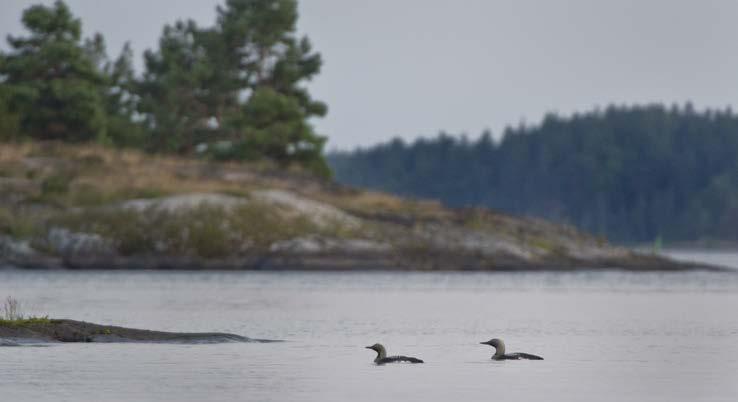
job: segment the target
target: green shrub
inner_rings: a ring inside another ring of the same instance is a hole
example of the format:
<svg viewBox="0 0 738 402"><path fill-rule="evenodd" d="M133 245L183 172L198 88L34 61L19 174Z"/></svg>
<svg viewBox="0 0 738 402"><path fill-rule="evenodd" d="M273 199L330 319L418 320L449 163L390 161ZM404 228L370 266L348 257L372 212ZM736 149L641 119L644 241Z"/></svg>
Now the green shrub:
<svg viewBox="0 0 738 402"><path fill-rule="evenodd" d="M197 256L205 258L221 258L243 254L245 245L251 251L266 251L274 242L312 233L318 233L319 229L307 218L300 216L292 216L276 207L255 202L229 208L204 203L194 208L171 211L153 206L142 210L130 208L98 208L69 213L50 219L50 225L64 227L74 231L98 234L113 241L118 251L124 255L159 253L181 256Z"/></svg>
<svg viewBox="0 0 738 402"><path fill-rule="evenodd" d="M71 187L65 195L61 196L55 196L57 200L68 206L78 207L83 206L100 206L132 199L144 199L159 198L168 194L162 190L147 188L124 188L112 191L105 191L90 183L78 183Z"/></svg>
<svg viewBox="0 0 738 402"><path fill-rule="evenodd" d="M0 232L16 239L25 239L33 237L35 235L41 230L39 220L41 218L23 209L16 208L10 209L0 207Z"/></svg>
<svg viewBox="0 0 738 402"><path fill-rule="evenodd" d="M64 174L54 174L42 180L41 187L42 195L46 196L47 195L64 194L68 192L70 187L70 184L73 179L70 175Z"/></svg>
<svg viewBox="0 0 738 402"><path fill-rule="evenodd" d="M94 154L86 154L88 155L83 155L76 158L76 160L81 167L88 169L93 169L103 167L105 164L105 160L102 156Z"/></svg>

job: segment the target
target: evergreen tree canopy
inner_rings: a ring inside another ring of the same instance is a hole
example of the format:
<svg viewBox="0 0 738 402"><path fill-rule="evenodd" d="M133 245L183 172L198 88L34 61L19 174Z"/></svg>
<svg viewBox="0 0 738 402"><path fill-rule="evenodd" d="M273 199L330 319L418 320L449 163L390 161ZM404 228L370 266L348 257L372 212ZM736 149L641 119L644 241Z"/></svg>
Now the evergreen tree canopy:
<svg viewBox="0 0 738 402"><path fill-rule="evenodd" d="M330 155L329 159L338 181L407 195L439 199L452 206L486 206L521 215L537 216L568 223L622 242L641 242L662 238L666 240L738 239L738 117L730 111L709 111L697 113L689 104L682 108L652 105L631 107L614 107L564 118L551 114L538 126L507 129L499 144L495 144L488 133L472 143L443 134L432 140L421 139L410 145L398 140L366 149Z"/></svg>
<svg viewBox="0 0 738 402"><path fill-rule="evenodd" d="M142 97L140 109L146 117L152 137L147 146L153 151L168 152L191 153L198 142L204 141L208 128L208 119L212 114L208 103L209 89L206 84L217 68L208 58L207 49L203 47L199 38L202 33L193 21L179 22L172 26L166 25L159 42L159 52L148 51L144 54L146 69L138 90Z"/></svg>
<svg viewBox="0 0 738 402"><path fill-rule="evenodd" d="M104 39L101 34L97 34L91 39L86 40L84 46L86 51L104 80L98 87L106 115L107 127L107 138L112 144L122 146L141 147L147 139L142 126L135 121L138 106L137 83L133 66L133 53L129 43L125 44L119 56L114 60L109 60Z"/></svg>
<svg viewBox="0 0 738 402"><path fill-rule="evenodd" d="M296 38L297 5L295 0L227 0L224 7L217 8L217 21L214 27L203 29L190 20L165 27L158 50L145 53L146 70L140 88L142 111L154 136L150 144L153 150L173 151L187 154L193 152L195 145L227 142L231 145L214 155L221 158L249 159L264 157L286 164L297 162L325 176L329 171L323 160L322 151L325 139L315 133L308 119L325 115L327 109L324 103L312 99L303 84L320 71L321 57L313 52L307 38Z"/></svg>
<svg viewBox="0 0 738 402"><path fill-rule="evenodd" d="M61 1L57 1L51 6L36 5L29 8L23 13L22 22L30 34L25 37L7 37L12 52L0 55L0 77L9 109L19 115L19 129L33 138L42 139L58 139L68 141L84 141L104 138L106 130L105 112L100 95L99 86L103 85L104 79L85 50L81 42L81 23L71 13L68 7Z"/></svg>

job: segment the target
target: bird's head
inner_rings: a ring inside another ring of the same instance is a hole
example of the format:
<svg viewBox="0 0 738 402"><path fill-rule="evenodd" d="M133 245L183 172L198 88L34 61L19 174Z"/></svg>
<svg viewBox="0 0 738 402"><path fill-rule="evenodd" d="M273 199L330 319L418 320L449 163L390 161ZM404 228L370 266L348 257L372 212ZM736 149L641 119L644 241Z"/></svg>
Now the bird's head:
<svg viewBox="0 0 738 402"><path fill-rule="evenodd" d="M483 344L495 347L497 349L502 345L503 349L504 347L504 343L501 339L495 338L485 342L480 342L480 344Z"/></svg>
<svg viewBox="0 0 738 402"><path fill-rule="evenodd" d="M381 351L379 350L384 350L384 346L378 343L374 343L376 344L370 346L366 346L365 348L373 350L377 352Z"/></svg>
<svg viewBox="0 0 738 402"><path fill-rule="evenodd" d="M377 358L374 360L378 359L381 359L387 356L386 350L383 345L382 345L378 343L374 343L376 344L370 346L366 346L367 350L368 349L374 350L377 354Z"/></svg>

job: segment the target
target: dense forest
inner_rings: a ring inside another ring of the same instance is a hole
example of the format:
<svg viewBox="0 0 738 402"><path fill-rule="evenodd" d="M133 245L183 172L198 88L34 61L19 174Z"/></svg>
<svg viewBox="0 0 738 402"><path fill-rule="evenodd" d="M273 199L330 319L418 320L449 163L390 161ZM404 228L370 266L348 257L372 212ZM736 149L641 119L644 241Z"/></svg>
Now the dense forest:
<svg viewBox="0 0 738 402"><path fill-rule="evenodd" d="M409 144L399 139L369 148L329 154L329 162L337 179L344 183L378 189L404 195L439 199L451 206L486 206L516 214L542 217L572 224L616 241L630 243L647 241L738 240L738 117L729 110L697 112L688 104L682 107L653 105L626 107L615 106L569 117L549 115L538 125L506 129L500 141L495 141L488 132L473 140L441 134L432 139L419 139Z"/></svg>
<svg viewBox="0 0 738 402"><path fill-rule="evenodd" d="M190 20L176 22L163 28L158 49L145 51L145 70L137 75L132 66L133 52L127 44L117 57L109 57L102 34L83 38L81 22L62 0L50 6L34 5L24 11L22 21L27 31L25 36L8 36L9 51L0 52L0 141L49 140L69 142L93 142L122 147L134 147L153 152L238 160L270 160L282 165L299 165L324 177L330 173L322 154L325 138L315 133L308 119L325 115L327 105L312 98L303 84L320 72L321 58L306 37L297 37L295 29L298 16L296 0L229 0L217 8L217 19L212 27L201 27Z"/></svg>

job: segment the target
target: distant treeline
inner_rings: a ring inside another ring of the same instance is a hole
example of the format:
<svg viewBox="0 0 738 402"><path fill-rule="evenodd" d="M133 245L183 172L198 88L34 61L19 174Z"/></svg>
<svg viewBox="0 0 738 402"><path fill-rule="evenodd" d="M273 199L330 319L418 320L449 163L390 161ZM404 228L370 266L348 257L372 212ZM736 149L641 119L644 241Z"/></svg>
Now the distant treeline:
<svg viewBox="0 0 738 402"><path fill-rule="evenodd" d="M608 108L570 117L548 115L539 126L508 128L497 144L487 132L474 141L442 134L433 139L420 139L410 144L398 139L366 149L335 153L327 157L338 181L405 195L438 199L452 206L486 206L516 214L542 217L569 223L619 242L640 242L658 239L687 241L711 239L738 240L738 117L729 110L697 112L689 103L682 107L666 107L657 105Z"/></svg>
<svg viewBox="0 0 738 402"><path fill-rule="evenodd" d="M99 34L83 40L81 24L64 2L56 1L52 6L34 5L24 11L22 21L27 31L26 36L8 36L9 51L0 53L0 142L29 139L100 143L187 155L199 154L216 158L244 160L269 159L284 165L298 164L321 175L330 174L321 152L325 139L315 133L307 119L322 116L327 112L326 104L312 99L303 84L319 72L322 58L313 51L309 39L296 36L297 0L228 0L217 8L217 19L212 27L199 27L192 20L180 21L164 27L158 49L145 52L145 68L141 75L135 74L132 64L133 53L127 44L117 58L108 57L104 38Z"/></svg>

